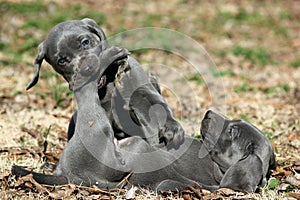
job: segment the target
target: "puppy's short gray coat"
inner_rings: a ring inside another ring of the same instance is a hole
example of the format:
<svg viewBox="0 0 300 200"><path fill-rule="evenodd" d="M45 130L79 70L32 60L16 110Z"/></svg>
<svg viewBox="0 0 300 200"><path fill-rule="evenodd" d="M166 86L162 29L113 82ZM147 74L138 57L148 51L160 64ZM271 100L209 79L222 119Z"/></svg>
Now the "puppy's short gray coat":
<svg viewBox="0 0 300 200"><path fill-rule="evenodd" d="M161 141L176 149L183 141L184 131L179 123L176 121L170 108L158 90L148 79L143 70L135 59L130 56L128 60L130 71L126 74L130 77L122 79L121 83L123 87L119 87L117 91L118 95L112 99L113 92L116 91L114 83L115 78L119 65L118 61L113 63L103 72L99 85L98 91L102 106L105 109L117 136L123 137L136 135L144 138L153 145L158 145ZM48 35L44 42L41 43L38 48L38 54L35 60L35 73L32 81L28 84L27 89L33 87L38 81L41 65L44 59L53 67L55 71L62 75L72 90L74 83L74 79L76 66L80 64L84 58L91 53L90 49L99 45L99 51L103 51L110 46L102 29L91 19L84 19L82 20L73 20L61 23L55 26ZM166 119L164 123L156 123L149 126L149 110L152 105L160 105L166 115ZM76 115L72 119L69 128L69 139L73 135L76 119ZM112 102L115 106L112 110Z"/></svg>
<svg viewBox="0 0 300 200"><path fill-rule="evenodd" d="M101 80L107 69L112 69L110 64L124 59L128 55L125 50L110 46L105 42L100 46L101 38L105 38L104 34L94 21L87 19L80 21L70 21L56 27L49 35L47 40L39 46L39 54L35 62L36 70L34 78L27 88L32 87L37 81L40 66L43 59L50 63L69 83L71 89L75 90L75 94L79 107L73 137L65 149L58 166L55 176L41 174L27 171L17 166L13 166L13 173L19 175L34 174L34 178L39 182L49 184L62 184L70 181L78 184L95 185L102 187L113 187L129 173L133 173L128 180L134 184L160 190L165 189L170 190L181 189L197 181L206 188L212 190L222 187L227 187L243 191L253 192L258 185L264 185L269 171L275 164L275 157L271 146L266 137L251 124L238 120L231 120L212 111L208 111L202 122L201 131L204 141L199 141L187 135L183 136L183 131L177 131L178 124L173 121L171 111L166 112L170 117L171 127L176 127L169 132L167 128L160 125L158 120L154 124L149 123L148 111L157 102L162 103L162 108L168 108L159 93L158 83L154 80L154 84L144 84L144 73L133 58L128 58L129 68L122 73L116 85L117 93L109 92L103 98L109 101L114 96L121 95L125 103L119 105L131 107L131 116L137 124L145 126L141 131L145 133L154 132L155 137L162 127L162 136L167 144L175 141L176 148L156 148L157 141L152 143L137 136L131 137L121 140L116 145L113 140L114 131L110 117L112 113L111 107L99 101L99 86L97 92L97 81ZM89 82L85 76L81 76L78 67L88 65L90 70L99 69L101 76ZM95 60L90 54L99 55L101 61L100 65L95 64ZM144 169L158 164L164 167L146 171ZM144 157L140 155L155 152L151 157ZM122 127L122 121L115 120L118 126ZM92 151L86 149L85 145L92 147ZM152 119L160 118L156 115L151 115ZM85 38L89 38L88 46ZM59 44L52 44L55 40ZM89 121L94 121L91 126ZM149 98L143 99L144 95ZM88 130L88 135L84 134Z"/></svg>

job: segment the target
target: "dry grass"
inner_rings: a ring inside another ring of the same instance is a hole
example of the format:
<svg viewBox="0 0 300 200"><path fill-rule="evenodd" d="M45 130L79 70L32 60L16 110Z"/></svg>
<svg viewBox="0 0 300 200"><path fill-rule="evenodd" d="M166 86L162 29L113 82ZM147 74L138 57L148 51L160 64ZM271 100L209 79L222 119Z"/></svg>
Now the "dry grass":
<svg viewBox="0 0 300 200"><path fill-rule="evenodd" d="M66 142L65 138L68 121L73 109L72 97L67 90L67 86L61 78L55 75L48 65L44 64L42 71L43 76L37 86L28 92L24 89L32 75L32 64L36 51L37 44L42 41L51 26L61 20L88 16L97 20L108 35L139 27L150 26L165 27L176 30L190 36L204 46L214 61L220 74L216 79L221 79L226 92L226 114L233 118L241 118L254 124L269 137L275 149L280 168L272 175L280 182L272 189L265 188L256 194L225 193L221 191L212 194L204 191L188 191L184 193L159 196L145 190L139 190L136 195L136 199L153 198L179 199L191 197L209 199L227 198L244 199L283 199L290 195L299 198L299 186L287 179L288 176L299 177L300 146L300 51L299 21L300 5L297 1L200 1L154 1L141 4L134 0L124 1L109 0L104 2L61 1L42 3L38 1L25 4L21 1L0 2L1 31L0 40L0 148L0 177L2 181L0 187L0 199L34 199L61 198L74 199L81 198L96 199L101 198L106 199L126 196L126 191L114 191L110 193L91 188L86 188L70 185L62 187L42 187L27 180L22 183L9 176L11 167L13 163L30 167L38 171L45 159L55 162ZM184 59L174 55L160 51L147 51L133 52L133 56L139 59L142 64L151 64L151 70L158 74L164 86L163 93L189 134L198 134L200 120L206 110L212 106L211 97L207 86L201 82L201 78L190 80L195 73ZM180 71L183 75L177 79L176 75L169 76L156 64L161 64ZM45 139L49 143L46 154L42 151ZM24 127L32 131L22 131ZM15 187L18 182L19 187Z"/></svg>

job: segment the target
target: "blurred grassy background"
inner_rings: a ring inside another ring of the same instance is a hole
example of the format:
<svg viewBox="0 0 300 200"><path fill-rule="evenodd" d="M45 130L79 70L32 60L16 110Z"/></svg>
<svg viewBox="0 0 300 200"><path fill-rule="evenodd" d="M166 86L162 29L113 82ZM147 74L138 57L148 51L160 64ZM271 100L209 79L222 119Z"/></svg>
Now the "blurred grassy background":
<svg viewBox="0 0 300 200"><path fill-rule="evenodd" d="M72 2L62 1L37 1L0 1L1 16L2 20L0 49L4 55L14 55L14 60L1 59L1 63L6 64L17 62L24 54L34 55L36 47L43 39L48 31L59 22L72 19L92 18L106 31L107 35L115 34L121 31L135 28L153 26L170 28L188 35L205 45L208 51L219 57L225 57L229 55L240 57L256 65L277 64L298 67L300 64L297 33L299 27L298 4L294 1L217 1L213 3L206 1L168 1L162 2L154 1L143 5L137 1L107 1L100 3L89 1L84 2L76 1ZM294 49L292 55L287 51Z"/></svg>
<svg viewBox="0 0 300 200"><path fill-rule="evenodd" d="M92 18L103 28L108 37L126 30L145 27L163 27L175 30L191 37L200 43L208 52L217 66L227 92L227 114L231 117L244 119L255 124L267 135L274 145L281 166L299 159L299 143L300 127L299 123L300 103L300 7L299 1L259 0L227 0L213 1L192 0L140 1L136 0L74 1L9 0L0 2L0 77L2 81L0 93L1 113L3 119L8 117L8 113L14 113L17 117L22 109L50 110L55 109L68 110L72 99L72 95L64 81L48 67L43 67L39 84L30 95L29 100L35 103L22 102L27 95L24 89L31 77L33 70L33 62L38 44L43 41L50 29L59 22L72 19ZM133 55L142 63L158 62L179 68L185 62L165 52L137 51ZM194 73L189 75L189 80L195 87L200 88L203 99L199 100L202 111L190 111L185 114L179 113L189 120L199 117L200 113L209 108L210 95L200 74ZM165 96L173 108L176 116L176 103L171 95L165 92ZM4 123L15 125L13 121L0 121L0 130L4 133L8 132ZM290 191L296 190L297 186L291 186ZM17 143L21 140L19 136L15 136ZM59 125L64 131L67 125ZM273 189L278 189L281 181ZM35 129L37 124L31 124ZM8 166L3 173L8 171ZM4 143L6 147L10 143ZM186 105L188 111L188 101Z"/></svg>
<svg viewBox="0 0 300 200"><path fill-rule="evenodd" d="M48 31L59 22L72 19L93 18L105 31L108 36L126 30L135 28L153 26L173 29L192 37L206 48L218 66L222 65L226 68L220 71L221 76L233 76L237 74L231 69L235 64L263 67L267 65L278 66L286 66L292 69L300 67L299 48L300 44L298 32L299 24L298 16L299 6L295 1L220 1L213 2L205 1L155 1L144 3L137 1L110 1L98 2L88 1L84 2L78 1L36 1L0 1L1 16L2 21L0 47L1 52L0 61L0 66L8 66L23 63L27 65L31 65L36 52L36 47L45 37ZM257 88L273 94L276 90L289 91L290 87L288 83L281 83L267 88ZM60 93L68 88L50 87L55 89L50 90L57 102L61 101ZM249 91L254 89L246 81L234 89L235 92ZM55 76L52 71L42 72L42 78ZM247 74L238 74L242 78L247 79ZM38 92L43 96L48 96L42 92ZM67 91L62 95L71 95ZM59 107L65 105L58 103Z"/></svg>

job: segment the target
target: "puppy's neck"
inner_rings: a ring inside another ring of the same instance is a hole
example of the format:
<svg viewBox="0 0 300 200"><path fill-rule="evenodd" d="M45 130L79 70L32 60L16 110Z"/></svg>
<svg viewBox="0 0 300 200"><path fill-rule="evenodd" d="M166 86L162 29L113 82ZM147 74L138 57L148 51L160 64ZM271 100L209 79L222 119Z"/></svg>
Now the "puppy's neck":
<svg viewBox="0 0 300 200"><path fill-rule="evenodd" d="M80 127L83 129L79 131L76 129L78 133L76 134L83 134L80 132L85 132L85 129L91 130L91 127L97 127L96 129L91 131L93 131L97 136L102 130L97 130L97 128L99 129L103 129L107 131L105 134L106 139L113 141L113 137L114 137L112 129L109 121L106 115L106 113L103 107L101 106L97 91L97 82L93 81L82 86L82 87L75 91L75 96L77 103L78 109L77 124L81 124L87 127ZM101 137L103 136L100 133Z"/></svg>

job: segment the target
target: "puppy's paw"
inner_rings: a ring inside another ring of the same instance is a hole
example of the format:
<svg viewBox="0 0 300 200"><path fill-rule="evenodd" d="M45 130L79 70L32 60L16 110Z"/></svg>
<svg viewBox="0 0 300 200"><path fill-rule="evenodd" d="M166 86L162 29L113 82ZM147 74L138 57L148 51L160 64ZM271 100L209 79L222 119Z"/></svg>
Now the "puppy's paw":
<svg viewBox="0 0 300 200"><path fill-rule="evenodd" d="M128 50L124 48L114 46L110 46L112 47L109 47L103 51L102 51L100 55L100 59L101 67L105 68L112 64L113 63L117 61L120 61L120 64L125 61L123 60L126 59L129 54L130 54Z"/></svg>
<svg viewBox="0 0 300 200"><path fill-rule="evenodd" d="M162 129L160 129L159 134L159 139L160 143L164 142L166 146L170 148L174 148L176 149L183 143L184 139L184 135L185 133L182 127L177 121L173 120L168 120Z"/></svg>
<svg viewBox="0 0 300 200"><path fill-rule="evenodd" d="M125 58L130 54L128 50L124 48L120 47L113 46L109 47L109 48L105 50L106 55L105 56L109 58L110 58L111 62L115 62L119 60L121 60Z"/></svg>

